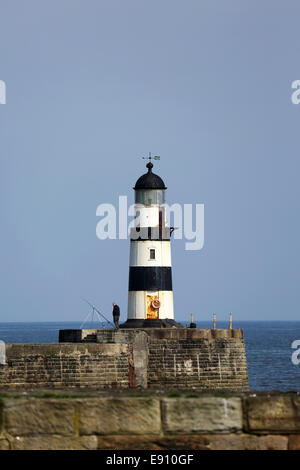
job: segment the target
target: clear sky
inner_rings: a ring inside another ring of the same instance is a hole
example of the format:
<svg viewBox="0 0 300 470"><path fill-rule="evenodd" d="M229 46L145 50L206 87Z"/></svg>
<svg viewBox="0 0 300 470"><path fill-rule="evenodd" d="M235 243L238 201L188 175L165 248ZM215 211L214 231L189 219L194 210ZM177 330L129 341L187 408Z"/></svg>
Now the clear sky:
<svg viewBox="0 0 300 470"><path fill-rule="evenodd" d="M195 320L210 320L214 310L219 320L227 319L231 310L235 320L299 320L299 253L300 229L299 206L299 146L300 106L291 103L291 82L300 78L299 1L284 0L147 0L2 0L0 6L0 77L7 85L7 105L0 105L1 208L0 321L19 321L82 320L89 311L80 298L87 297L109 316L113 299L119 303L123 321L126 316L128 279L129 241L100 241L96 236L96 207L103 202L117 203L119 194L133 199L132 186L145 169L142 157L150 151L162 157L154 167L168 186L168 202L205 204L205 245L201 251L184 251L184 241L174 241L172 247L175 314L177 320L186 320L193 311Z"/></svg>

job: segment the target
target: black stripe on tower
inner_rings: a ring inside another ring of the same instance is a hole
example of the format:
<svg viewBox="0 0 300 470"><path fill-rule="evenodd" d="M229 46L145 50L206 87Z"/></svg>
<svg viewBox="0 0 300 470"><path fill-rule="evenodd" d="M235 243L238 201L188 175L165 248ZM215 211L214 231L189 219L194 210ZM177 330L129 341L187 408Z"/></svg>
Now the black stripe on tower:
<svg viewBox="0 0 300 470"><path fill-rule="evenodd" d="M130 235L131 242L132 241L149 240L166 241L170 241L171 235L174 229L175 228L169 227L137 227L135 228L131 228Z"/></svg>
<svg viewBox="0 0 300 470"><path fill-rule="evenodd" d="M172 291L172 276L171 267L159 267L156 266L152 267L130 267L129 272L129 291L159 290L168 291Z"/></svg>

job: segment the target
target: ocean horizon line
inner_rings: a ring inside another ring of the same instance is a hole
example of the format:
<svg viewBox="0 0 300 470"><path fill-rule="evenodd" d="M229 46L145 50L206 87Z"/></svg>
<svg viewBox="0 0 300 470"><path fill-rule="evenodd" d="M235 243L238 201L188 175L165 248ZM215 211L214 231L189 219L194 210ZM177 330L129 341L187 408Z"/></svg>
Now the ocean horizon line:
<svg viewBox="0 0 300 470"><path fill-rule="evenodd" d="M16 323L20 324L37 323L82 323L82 320L78 319L79 320L36 320L20 321L16 320L6 321L0 321L0 324L11 324ZM267 323L265 322L274 323L276 322L281 323L300 323L300 320L274 320L270 319L264 320L244 320L234 319L232 323ZM213 320L195 320L194 323L213 323ZM229 323L228 318L224 319L218 319L216 323ZM183 323L190 323L190 320L177 319L178 322ZM84 323L93 323L89 320ZM104 321L99 323L109 323ZM96 321L93 322L96 323Z"/></svg>

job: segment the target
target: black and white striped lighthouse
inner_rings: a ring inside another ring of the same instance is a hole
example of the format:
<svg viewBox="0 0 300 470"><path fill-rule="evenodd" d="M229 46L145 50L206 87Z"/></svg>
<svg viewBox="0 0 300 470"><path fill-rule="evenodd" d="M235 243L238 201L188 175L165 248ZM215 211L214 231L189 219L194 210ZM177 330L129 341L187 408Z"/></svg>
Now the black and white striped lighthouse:
<svg viewBox="0 0 300 470"><path fill-rule="evenodd" d="M129 279L128 308L127 321L120 327L127 328L162 327L182 327L174 319L171 254L170 238L173 228L168 226L166 217L165 198L166 187L163 180L157 175L152 172L153 165L151 161L146 165L148 171L138 179L133 189L135 190L134 225L130 233L130 256Z"/></svg>

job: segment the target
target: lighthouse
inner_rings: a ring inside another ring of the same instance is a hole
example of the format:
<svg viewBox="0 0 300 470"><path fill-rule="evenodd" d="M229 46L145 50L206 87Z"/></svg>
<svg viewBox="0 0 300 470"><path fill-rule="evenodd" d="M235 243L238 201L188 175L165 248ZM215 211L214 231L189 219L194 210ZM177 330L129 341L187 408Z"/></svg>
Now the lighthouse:
<svg viewBox="0 0 300 470"><path fill-rule="evenodd" d="M165 199L166 187L161 177L152 172L153 166L150 155L149 162L146 166L147 172L140 177L133 188L135 192L134 225L131 229L130 237L129 283L127 320L120 328L171 327L183 327L174 321L174 314L172 280L171 248L170 243L171 235L174 228L169 226L166 218Z"/></svg>

